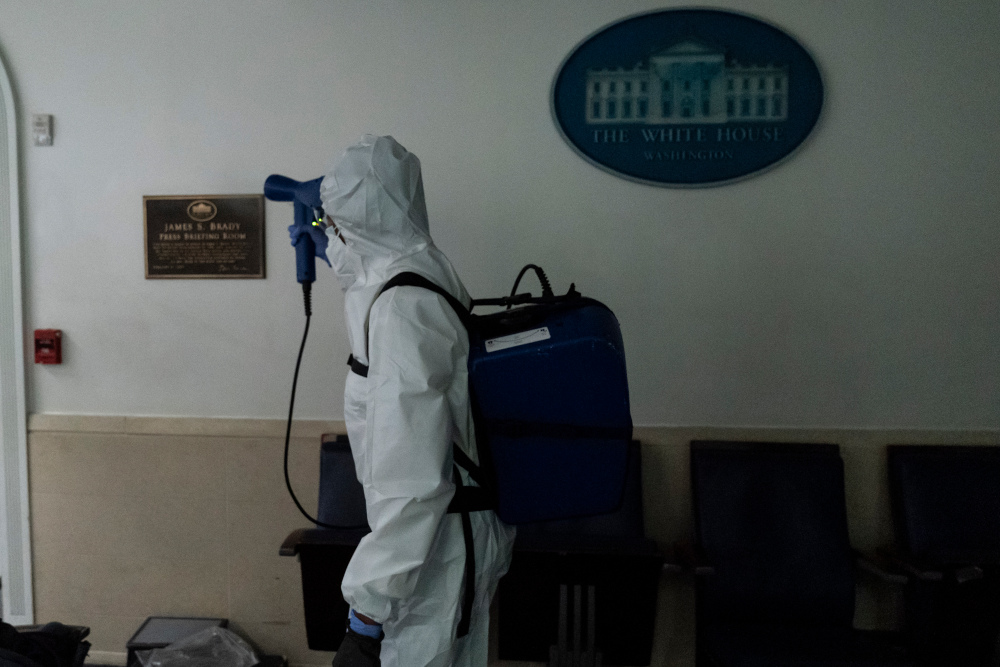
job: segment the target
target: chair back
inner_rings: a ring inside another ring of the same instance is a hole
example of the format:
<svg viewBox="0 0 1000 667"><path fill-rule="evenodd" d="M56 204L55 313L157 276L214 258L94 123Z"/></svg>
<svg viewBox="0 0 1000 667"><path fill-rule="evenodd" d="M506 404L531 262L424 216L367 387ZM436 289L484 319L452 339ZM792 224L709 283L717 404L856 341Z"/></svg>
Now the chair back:
<svg viewBox="0 0 1000 667"><path fill-rule="evenodd" d="M321 450L319 499L317 517L323 523L343 528L367 527L367 514L363 488L358 479L347 435L324 435Z"/></svg>
<svg viewBox="0 0 1000 667"><path fill-rule="evenodd" d="M887 448L890 492L893 508L898 544L915 556L939 562L953 563L985 561L991 564L999 564L1000 552L1000 446L918 446L894 445Z"/></svg>
<svg viewBox="0 0 1000 667"><path fill-rule="evenodd" d="M772 623L823 626L852 626L855 602L854 558L849 543L844 486L843 464L836 445L696 441L691 443L691 468L696 536L702 552L716 571L698 580L698 622L733 623Z"/></svg>

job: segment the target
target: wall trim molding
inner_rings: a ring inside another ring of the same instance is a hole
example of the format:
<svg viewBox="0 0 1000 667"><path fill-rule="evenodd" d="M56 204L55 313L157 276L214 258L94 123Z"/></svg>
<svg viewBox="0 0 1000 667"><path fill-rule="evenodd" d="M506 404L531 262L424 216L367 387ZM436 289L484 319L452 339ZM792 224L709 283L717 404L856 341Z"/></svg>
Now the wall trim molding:
<svg viewBox="0 0 1000 667"><path fill-rule="evenodd" d="M837 444L849 444L843 441L867 440L890 437L899 442L954 444L1000 444L1000 429L827 428L755 426L742 427L696 426L635 426L634 433L636 438L654 443L664 436L671 435L687 439L746 439L786 441L828 441ZM241 437L284 438L287 421L282 419L183 417L35 413L28 416L28 432L55 432L222 437ZM302 438L317 437L326 433L346 433L344 422L340 420L294 420L291 437Z"/></svg>
<svg viewBox="0 0 1000 667"><path fill-rule="evenodd" d="M137 435L166 435L179 436L284 438L288 421L281 419L119 416L56 414L38 413L28 416L28 432L59 432ZM346 433L344 422L340 420L294 420L291 435L296 438L318 437L326 433Z"/></svg>

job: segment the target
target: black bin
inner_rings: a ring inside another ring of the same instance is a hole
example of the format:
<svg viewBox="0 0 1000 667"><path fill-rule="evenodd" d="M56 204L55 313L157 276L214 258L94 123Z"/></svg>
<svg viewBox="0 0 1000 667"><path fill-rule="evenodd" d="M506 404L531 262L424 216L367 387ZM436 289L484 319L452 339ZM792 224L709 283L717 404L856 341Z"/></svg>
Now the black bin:
<svg viewBox="0 0 1000 667"><path fill-rule="evenodd" d="M580 519L519 525L510 571L499 583L499 659L563 664L575 656L587 664L594 664L594 653L600 653L602 665L649 665L651 658L658 590L665 560L655 542L644 536L642 504L640 443L634 440L630 445L626 485L621 505L617 511ZM561 647L562 661L554 659Z"/></svg>
<svg viewBox="0 0 1000 667"><path fill-rule="evenodd" d="M346 622L349 609L341 594L341 583L348 564L361 538L370 531L367 525L365 504L362 486L357 480L349 443L346 435L325 434L322 438L321 453L319 507L316 517L323 523L346 527L341 529L312 528L293 531L282 544L280 554L284 556L298 556L300 564L308 648L319 651L337 651L346 631Z"/></svg>

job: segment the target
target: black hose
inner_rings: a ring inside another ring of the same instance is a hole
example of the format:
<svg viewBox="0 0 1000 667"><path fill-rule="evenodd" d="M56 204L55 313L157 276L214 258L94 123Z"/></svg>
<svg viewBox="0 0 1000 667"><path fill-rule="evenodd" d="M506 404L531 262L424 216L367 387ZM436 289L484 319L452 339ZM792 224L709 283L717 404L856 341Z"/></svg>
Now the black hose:
<svg viewBox="0 0 1000 667"><path fill-rule="evenodd" d="M509 298L515 297L517 293L517 289L522 278L526 272L530 269L534 270L538 278L542 288L542 294L543 298L552 298L554 295L550 284L544 272L539 266L532 264L528 264L521 270L516 279Z"/></svg>
<svg viewBox="0 0 1000 667"><path fill-rule="evenodd" d="M311 317L312 312L311 303L311 282L304 282L302 283L305 314L307 318ZM308 326L308 319L307 321L307 328Z"/></svg>
<svg viewBox="0 0 1000 667"><path fill-rule="evenodd" d="M290 437L298 376L305 345L309 330L311 317L311 282L302 282L306 316L306 323L295 367L285 439L284 454L284 476L287 489L293 501L303 516L316 525L325 528L341 528L341 527L322 522L310 515L301 504L297 498L291 486L288 465Z"/></svg>

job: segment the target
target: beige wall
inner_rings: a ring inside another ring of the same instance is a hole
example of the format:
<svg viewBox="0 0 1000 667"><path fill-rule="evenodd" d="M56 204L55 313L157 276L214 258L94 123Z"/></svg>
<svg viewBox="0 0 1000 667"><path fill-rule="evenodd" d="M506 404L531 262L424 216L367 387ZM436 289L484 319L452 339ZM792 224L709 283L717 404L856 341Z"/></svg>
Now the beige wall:
<svg viewBox="0 0 1000 667"><path fill-rule="evenodd" d="M287 497L282 472L283 423L276 421L102 417L60 417L36 415L30 420L29 446L36 620L90 625L95 658L115 660L103 652L124 653L125 643L148 615L229 617L232 626L267 652L284 653L297 663L329 664L330 655L307 651L297 561L277 555L286 534L307 524ZM309 422L296 425L290 458L290 476L304 506L316 508L320 433L343 431L342 422Z"/></svg>
<svg viewBox="0 0 1000 667"><path fill-rule="evenodd" d="M285 654L296 664L329 664L330 655L306 649L299 567L294 559L279 557L278 548L289 531L306 525L287 496L282 475L283 422L277 420L105 417L34 415L30 421L29 448L36 618L91 626L94 658L111 661L122 658L126 641L148 615L220 616L266 651ZM687 445L693 439L731 439L837 443L845 461L851 537L856 548L869 549L891 542L891 525L884 479L884 445L894 443L932 444L1000 443L1000 432L937 432L689 428L638 428L635 435L643 441L646 532L665 547L690 535ZM689 576L664 576L661 587L653 665L693 665L693 587ZM297 422L290 457L291 479L305 507L316 507L320 434L342 431L342 422ZM862 577L856 623L861 627L893 627L896 623L895 596Z"/></svg>

